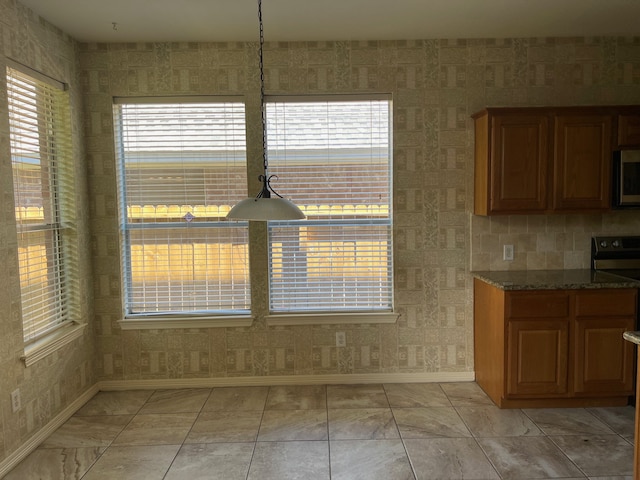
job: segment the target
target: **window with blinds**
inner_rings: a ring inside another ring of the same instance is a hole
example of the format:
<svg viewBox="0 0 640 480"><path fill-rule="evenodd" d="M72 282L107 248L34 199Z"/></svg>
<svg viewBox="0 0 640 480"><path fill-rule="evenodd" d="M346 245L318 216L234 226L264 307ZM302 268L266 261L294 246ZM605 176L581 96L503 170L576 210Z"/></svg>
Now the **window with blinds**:
<svg viewBox="0 0 640 480"><path fill-rule="evenodd" d="M24 339L26 344L32 343L77 318L77 275L76 270L77 254L71 246L70 238L74 233L74 202L73 169L71 162L71 133L69 113L69 100L64 85L35 72L24 73L21 68L6 67L10 144L16 221L18 238L18 259Z"/></svg>
<svg viewBox="0 0 640 480"><path fill-rule="evenodd" d="M250 289L248 265L248 222L226 222L225 217L231 206L247 196L245 124L244 104L236 99L213 97L148 98L116 98L114 104L116 151L119 174L119 192L121 225L123 278L126 316L167 314L210 315L244 313L250 310Z"/></svg>
<svg viewBox="0 0 640 480"><path fill-rule="evenodd" d="M393 311L392 260L392 183L391 102L388 96L365 97L340 97L267 98L266 106L269 171L281 180L272 182L275 188L301 208L307 216L305 220L269 222L270 312L354 312Z"/></svg>

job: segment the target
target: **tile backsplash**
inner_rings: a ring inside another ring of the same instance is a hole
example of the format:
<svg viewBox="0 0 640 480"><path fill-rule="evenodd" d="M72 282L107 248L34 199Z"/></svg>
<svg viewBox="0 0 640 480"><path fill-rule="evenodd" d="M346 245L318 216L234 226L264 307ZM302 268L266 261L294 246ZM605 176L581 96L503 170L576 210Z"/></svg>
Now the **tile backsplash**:
<svg viewBox="0 0 640 480"><path fill-rule="evenodd" d="M471 270L573 269L590 268L591 246L591 237L599 235L640 235L640 215L637 211L629 210L603 214L541 215L531 215L487 217L471 216ZM514 261L503 261L503 246L506 244L514 245Z"/></svg>

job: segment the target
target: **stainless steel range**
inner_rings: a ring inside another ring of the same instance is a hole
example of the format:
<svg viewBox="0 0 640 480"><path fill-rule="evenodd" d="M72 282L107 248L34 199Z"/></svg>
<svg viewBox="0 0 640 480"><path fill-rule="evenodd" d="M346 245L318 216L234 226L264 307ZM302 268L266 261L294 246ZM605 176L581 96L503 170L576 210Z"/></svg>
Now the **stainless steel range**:
<svg viewBox="0 0 640 480"><path fill-rule="evenodd" d="M592 237L592 263L591 265L593 270L602 271L635 280L640 280L640 236L602 236L602 237Z"/></svg>

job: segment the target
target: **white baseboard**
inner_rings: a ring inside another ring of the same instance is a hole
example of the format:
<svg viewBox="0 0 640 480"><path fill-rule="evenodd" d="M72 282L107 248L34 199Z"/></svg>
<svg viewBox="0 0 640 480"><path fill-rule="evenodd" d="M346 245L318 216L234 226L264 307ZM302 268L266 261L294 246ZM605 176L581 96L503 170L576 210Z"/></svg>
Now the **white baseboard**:
<svg viewBox="0 0 640 480"><path fill-rule="evenodd" d="M49 436L72 416L99 391L99 387L96 383L83 393L57 415L48 423L31 437L23 444L0 463L0 479L5 475L32 452Z"/></svg>
<svg viewBox="0 0 640 480"><path fill-rule="evenodd" d="M371 374L338 374L316 375L266 376L174 379L124 380L107 380L99 382L99 389L105 391L139 389L207 388L218 387L249 386L294 385L343 384L401 383L442 383L475 381L475 372L435 372L433 373L393 373Z"/></svg>

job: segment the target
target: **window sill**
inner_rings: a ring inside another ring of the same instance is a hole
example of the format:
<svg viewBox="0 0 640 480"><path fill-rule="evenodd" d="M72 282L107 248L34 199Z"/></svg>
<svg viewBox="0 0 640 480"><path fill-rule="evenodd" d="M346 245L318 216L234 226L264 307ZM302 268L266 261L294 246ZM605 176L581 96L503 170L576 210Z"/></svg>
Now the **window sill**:
<svg viewBox="0 0 640 480"><path fill-rule="evenodd" d="M270 326L312 325L351 324L392 324L396 322L399 317L398 313L389 312L351 313L312 313L306 314L297 312L288 314L271 314L266 317L267 325Z"/></svg>
<svg viewBox="0 0 640 480"><path fill-rule="evenodd" d="M197 317L185 315L186 316L144 316L128 317L118 322L122 330L149 330L172 329L193 329L219 327L247 327L252 325L254 318L250 315L235 315L221 316Z"/></svg>
<svg viewBox="0 0 640 480"><path fill-rule="evenodd" d="M21 358L27 367L31 366L74 340L82 336L85 328L88 324L74 322L69 325L61 328L44 337L25 348L24 354Z"/></svg>

